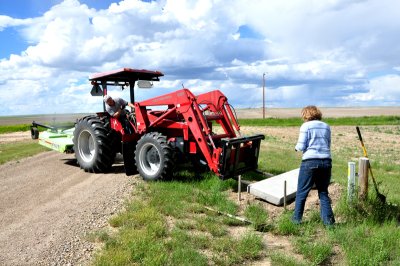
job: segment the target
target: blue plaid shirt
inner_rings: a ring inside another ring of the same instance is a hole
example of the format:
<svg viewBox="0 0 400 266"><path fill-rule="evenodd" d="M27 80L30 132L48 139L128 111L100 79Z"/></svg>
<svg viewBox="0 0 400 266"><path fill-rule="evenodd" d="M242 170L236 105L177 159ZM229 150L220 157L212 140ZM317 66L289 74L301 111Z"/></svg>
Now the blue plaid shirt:
<svg viewBox="0 0 400 266"><path fill-rule="evenodd" d="M317 120L314 120L303 123L300 129L300 132L297 144L296 143L295 150L303 152L302 160L313 159L324 159L331 158L330 146L331 144L331 133L329 125L321 121Z"/></svg>

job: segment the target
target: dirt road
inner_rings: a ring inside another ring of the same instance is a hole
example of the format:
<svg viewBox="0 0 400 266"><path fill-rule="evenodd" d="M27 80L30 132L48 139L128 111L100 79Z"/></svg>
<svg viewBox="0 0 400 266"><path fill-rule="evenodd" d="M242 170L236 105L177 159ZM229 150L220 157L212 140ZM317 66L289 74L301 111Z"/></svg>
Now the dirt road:
<svg viewBox="0 0 400 266"><path fill-rule="evenodd" d="M76 166L73 155L62 154L55 152L45 152L32 157L0 166L0 265L67 265L86 264L92 255L95 244L88 241L87 233L95 231L107 225L107 219L122 207L124 200L131 191L138 179L125 176L122 165L115 165L114 173L104 174L94 174L86 173Z"/></svg>

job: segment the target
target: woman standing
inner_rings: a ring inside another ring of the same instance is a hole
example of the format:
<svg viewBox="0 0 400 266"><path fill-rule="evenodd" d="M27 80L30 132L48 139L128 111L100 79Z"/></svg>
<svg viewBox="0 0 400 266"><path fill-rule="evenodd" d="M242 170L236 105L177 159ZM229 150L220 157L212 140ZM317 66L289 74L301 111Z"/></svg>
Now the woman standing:
<svg viewBox="0 0 400 266"><path fill-rule="evenodd" d="M308 106L302 109L302 118L304 122L301 127L298 141L295 150L303 152L302 160L299 173L295 207L293 218L293 222L297 224L301 223L303 215L305 202L309 192L314 184L317 186L320 202L320 213L323 223L328 226L333 225L335 221L328 192L328 187L330 182L332 165L330 148L331 140L331 133L329 125L321 121L322 117L321 111L315 106Z"/></svg>

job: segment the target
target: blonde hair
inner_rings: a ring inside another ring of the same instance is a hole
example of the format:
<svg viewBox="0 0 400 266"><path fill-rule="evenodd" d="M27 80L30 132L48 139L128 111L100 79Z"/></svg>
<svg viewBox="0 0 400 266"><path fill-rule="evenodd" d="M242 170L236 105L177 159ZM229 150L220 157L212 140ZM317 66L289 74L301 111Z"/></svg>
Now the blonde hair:
<svg viewBox="0 0 400 266"><path fill-rule="evenodd" d="M304 121L321 120L322 118L322 114L320 110L315 106L314 105L310 105L303 108L301 112L302 118Z"/></svg>

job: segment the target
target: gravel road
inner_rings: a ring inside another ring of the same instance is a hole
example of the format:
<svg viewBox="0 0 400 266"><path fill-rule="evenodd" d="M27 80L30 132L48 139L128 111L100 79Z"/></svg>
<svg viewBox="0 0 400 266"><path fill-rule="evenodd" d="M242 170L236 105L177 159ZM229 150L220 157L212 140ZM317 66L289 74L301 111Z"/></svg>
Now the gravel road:
<svg viewBox="0 0 400 266"><path fill-rule="evenodd" d="M80 170L73 159L74 155L62 154L50 151L15 162L8 163L0 166L0 265L84 265L88 263L93 255L96 244L89 242L86 235L101 228L106 227L108 218L123 208L123 203L139 179L125 176L122 164L114 166L114 173L102 174L90 174Z"/></svg>

